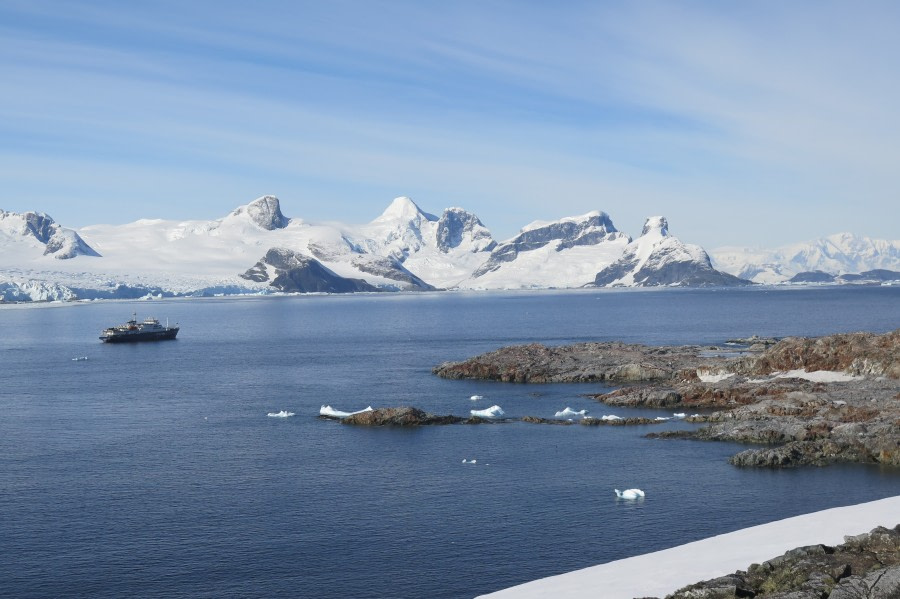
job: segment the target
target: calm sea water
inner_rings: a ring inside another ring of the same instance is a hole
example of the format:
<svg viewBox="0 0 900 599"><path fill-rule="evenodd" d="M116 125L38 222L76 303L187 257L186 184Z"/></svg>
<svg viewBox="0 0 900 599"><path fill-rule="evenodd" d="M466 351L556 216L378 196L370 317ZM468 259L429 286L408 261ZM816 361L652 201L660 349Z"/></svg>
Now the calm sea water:
<svg viewBox="0 0 900 599"><path fill-rule="evenodd" d="M510 416L550 416L567 406L600 414L670 416L663 410L628 411L606 407L581 396L603 388L596 385L520 385L440 380L429 373L433 365L513 343L618 340L653 344L720 343L735 335L816 335L855 330L887 331L900 326L900 288L844 288L336 296L197 300L0 308L0 595L15 597L331 597L460 598L797 514L900 494L900 470L852 465L790 470L739 470L726 463L741 445L643 439L647 431L689 425L675 422L653 427L613 428L535 426L523 424L361 430L316 418L323 403L343 410L404 405L460 415L498 403ZM123 346L101 344L97 338L101 328L127 320L134 310L183 325L177 341ZM644 502L616 501L615 488L644 488ZM285 419L266 416L283 409L297 414Z"/></svg>

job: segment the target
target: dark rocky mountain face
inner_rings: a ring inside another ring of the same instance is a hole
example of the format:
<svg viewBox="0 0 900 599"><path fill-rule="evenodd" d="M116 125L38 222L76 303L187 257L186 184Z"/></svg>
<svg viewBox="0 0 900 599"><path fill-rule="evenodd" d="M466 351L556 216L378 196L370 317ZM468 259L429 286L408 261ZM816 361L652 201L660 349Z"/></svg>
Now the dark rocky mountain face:
<svg viewBox="0 0 900 599"><path fill-rule="evenodd" d="M490 252L497 244L491 239L491 235L475 215L459 209L449 209L444 211L438 222L437 228L436 239L439 250L445 253L461 244L466 236L471 237L472 241L489 240L489 244L484 249Z"/></svg>
<svg viewBox="0 0 900 599"><path fill-rule="evenodd" d="M271 248L262 259L240 276L245 279L260 282L270 281L267 265L274 269L275 276L269 285L283 292L314 292L343 293L365 291L378 291L380 290L361 279L352 279L339 276L316 260L285 248Z"/></svg>
<svg viewBox="0 0 900 599"><path fill-rule="evenodd" d="M698 287L721 286L740 286L751 285L749 281L715 270L707 258L707 262L666 260L663 252L658 261L648 262L635 271L638 262L636 258L620 260L598 273L594 283L597 287L611 284L634 271L634 282L640 286L673 286Z"/></svg>
<svg viewBox="0 0 900 599"><path fill-rule="evenodd" d="M34 236L37 240L45 245L44 255L52 255L58 259L70 259L80 255L99 257L101 255L87 244L75 231L61 227L49 216L42 213L28 212L21 215L25 223L25 234Z"/></svg>
<svg viewBox="0 0 900 599"><path fill-rule="evenodd" d="M246 206L240 207L231 214L236 215L246 212L250 220L262 228L268 230L272 230L284 228L289 224L290 220L282 214L278 198L271 196L265 196L252 202Z"/></svg>

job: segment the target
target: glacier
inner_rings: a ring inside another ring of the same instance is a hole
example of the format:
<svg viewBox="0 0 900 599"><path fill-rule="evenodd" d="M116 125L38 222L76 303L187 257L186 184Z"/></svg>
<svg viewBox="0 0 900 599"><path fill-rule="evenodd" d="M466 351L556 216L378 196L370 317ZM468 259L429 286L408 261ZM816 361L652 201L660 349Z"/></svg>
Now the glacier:
<svg viewBox="0 0 900 599"><path fill-rule="evenodd" d="M0 210L0 302L93 300L287 293L323 293L564 288L745 285L749 282L783 282L802 270L848 271L862 267L900 269L900 243L841 234L821 243L792 246L772 252L727 248L708 254L701 246L685 243L669 233L669 221L663 216L648 217L641 235L635 239L617 229L608 213L596 210L582 215L529 223L510 239L498 241L474 213L454 206L432 215L407 196L395 197L378 217L364 224L316 223L285 215L278 197L266 194L214 220L143 219L122 225L102 224L67 229L42 212L16 213Z"/></svg>

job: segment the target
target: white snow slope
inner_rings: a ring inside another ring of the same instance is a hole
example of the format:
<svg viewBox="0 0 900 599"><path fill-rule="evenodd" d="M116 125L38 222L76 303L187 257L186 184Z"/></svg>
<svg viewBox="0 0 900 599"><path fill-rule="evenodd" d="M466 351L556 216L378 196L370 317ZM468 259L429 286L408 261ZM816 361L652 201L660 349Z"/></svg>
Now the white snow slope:
<svg viewBox="0 0 900 599"><path fill-rule="evenodd" d="M776 283L786 281L799 272L820 270L833 274L858 273L876 269L900 270L900 240L884 240L846 233L841 233L810 241L783 246L772 250L732 247L721 247L710 252L715 267L725 272L760 283Z"/></svg>
<svg viewBox="0 0 900 599"><path fill-rule="evenodd" d="M866 533L878 526L893 527L900 523L900 496L862 504L825 510L736 531L668 549L608 563L528 583L482 596L493 599L535 599L549 597L556 599L587 599L601 596L605 599L629 599L648 596L663 597L686 585L743 570L753 563L759 563L777 557L794 548L816 544L835 545L843 543L845 536Z"/></svg>
<svg viewBox="0 0 900 599"><path fill-rule="evenodd" d="M459 284L460 288L475 289L572 288L592 283L598 272L619 258L631 240L629 236L616 230L607 214L598 210L581 216L564 218L556 221L531 223L522 229L517 236L496 246L489 259L466 280Z"/></svg>

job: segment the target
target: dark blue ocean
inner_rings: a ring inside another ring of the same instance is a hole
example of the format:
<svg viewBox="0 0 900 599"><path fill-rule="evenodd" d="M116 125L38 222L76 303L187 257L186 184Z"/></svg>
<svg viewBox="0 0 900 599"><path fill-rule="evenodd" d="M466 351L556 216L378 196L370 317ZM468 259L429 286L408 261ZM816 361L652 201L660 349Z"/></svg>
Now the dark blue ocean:
<svg viewBox="0 0 900 599"><path fill-rule="evenodd" d="M900 286L783 289L611 291L325 296L178 300L0 308L0 597L161 597L464 598L540 578L806 512L900 494L900 470L852 465L790 470L740 470L726 462L742 445L644 439L646 432L693 425L675 422L645 427L565 427L513 424L386 429L355 428L316 418L323 403L345 411L410 404L437 413L468 414L468 410L498 404L511 416L550 416L566 407L599 414L670 416L666 411L610 409L581 395L603 389L597 385L519 385L441 380L429 374L432 366L513 343L619 340L652 344L721 343L734 336L818 335L858 330L885 331L900 327ZM101 328L126 321L133 313L181 323L177 341L109 346L97 340ZM644 488L644 502L616 501L615 488ZM297 414L286 419L266 416L283 409Z"/></svg>

